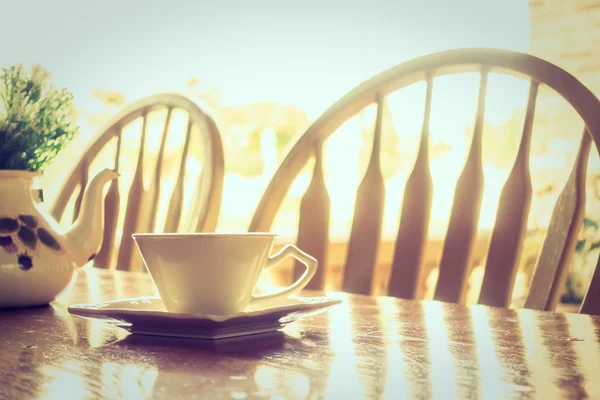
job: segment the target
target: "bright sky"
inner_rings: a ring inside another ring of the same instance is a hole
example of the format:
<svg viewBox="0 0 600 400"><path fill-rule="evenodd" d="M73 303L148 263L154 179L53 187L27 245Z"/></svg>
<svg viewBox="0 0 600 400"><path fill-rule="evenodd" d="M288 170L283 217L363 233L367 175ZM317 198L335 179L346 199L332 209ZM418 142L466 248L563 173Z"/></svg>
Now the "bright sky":
<svg viewBox="0 0 600 400"><path fill-rule="evenodd" d="M197 76L203 88L217 87L222 90L224 104L233 105L261 101L275 101L294 104L315 118L338 98L361 81L391 66L420 55L450 48L471 46L496 47L527 51L529 32L527 0L426 0L422 1L392 0L295 0L215 1L193 0L106 0L92 1L70 0L0 0L1 68L19 61L28 64L39 62L53 73L53 84L73 90L79 108L97 107L89 94L96 88L123 91L130 101L160 91L182 90L191 76Z"/></svg>

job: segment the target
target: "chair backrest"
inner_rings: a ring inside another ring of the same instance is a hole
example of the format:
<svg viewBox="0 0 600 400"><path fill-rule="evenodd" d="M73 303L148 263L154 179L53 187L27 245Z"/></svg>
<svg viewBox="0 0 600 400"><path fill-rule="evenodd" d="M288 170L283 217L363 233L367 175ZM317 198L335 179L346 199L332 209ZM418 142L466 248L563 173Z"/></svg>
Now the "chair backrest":
<svg viewBox="0 0 600 400"><path fill-rule="evenodd" d="M220 210L224 173L224 158L220 132L208 108L179 94L166 93L147 97L133 103L116 115L96 137L84 153L61 190L52 209L52 214L58 221L70 223L77 217L82 199L83 190L94 170L113 167L123 176L111 184L105 199L105 228L102 246L94 261L95 266L105 268L116 268L122 270L143 270L141 260L135 251L131 234L137 232L214 231Z"/></svg>
<svg viewBox="0 0 600 400"><path fill-rule="evenodd" d="M363 82L339 100L315 121L293 144L271 181L258 205L250 225L249 231L264 231L270 229L276 214L291 184L311 157L315 157L315 166L312 180L301 202L298 237L299 246L313 254L323 263L327 246L329 225L329 199L323 176L321 148L323 142L347 120L374 102L377 108L373 146L368 167L358 189L341 290L364 294L371 293L376 255L382 227L384 188L379 157L381 142L382 109L385 95L422 80L427 82L424 118L419 149L413 169L406 183L388 290L389 295L414 299L421 278L423 254L428 235L433 192L429 161L429 120L434 77L467 72L480 72L479 94L472 141L464 168L457 182L451 213L439 266L439 273L434 299L450 302L464 302L472 251L478 228L484 181L482 166L482 136L488 75L492 71L529 79L530 87L524 126L516 159L502 191L492 234L479 301L483 304L506 307L510 302L527 225L532 189L529 167L530 144L536 100L539 85L547 85L572 105L584 122L587 129L583 134L573 171L556 204L546 238L538 260L525 307L550 310L555 307L565 283L567 269L583 219L585 196L584 180L591 141L600 144L600 101L579 81L561 68L533 56L517 52L495 49L459 49L432 54L412 60L389 69ZM600 287L597 273L590 293ZM323 282L322 275L317 277L313 289ZM587 301L583 308L590 312L593 308ZM600 313L600 304L596 303L593 309Z"/></svg>

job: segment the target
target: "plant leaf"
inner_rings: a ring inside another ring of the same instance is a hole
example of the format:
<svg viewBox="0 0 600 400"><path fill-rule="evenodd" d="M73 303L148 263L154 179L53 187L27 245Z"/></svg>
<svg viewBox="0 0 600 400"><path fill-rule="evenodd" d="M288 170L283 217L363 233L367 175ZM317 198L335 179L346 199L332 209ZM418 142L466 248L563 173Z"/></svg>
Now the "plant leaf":
<svg viewBox="0 0 600 400"><path fill-rule="evenodd" d="M37 217L29 215L19 215L18 217L19 219L22 223L30 228L34 229L38 227L38 222Z"/></svg>
<svg viewBox="0 0 600 400"><path fill-rule="evenodd" d="M38 238L34 230L26 226L22 226L19 230L17 235L21 242L28 248L32 250L36 249L38 241Z"/></svg>
<svg viewBox="0 0 600 400"><path fill-rule="evenodd" d="M39 240L45 245L51 249L57 252L58 252L62 251L62 247L49 231L43 228L39 228L37 232L38 234Z"/></svg>
<svg viewBox="0 0 600 400"><path fill-rule="evenodd" d="M5 218L0 218L0 234L11 234L17 231L19 227L19 224L17 220L12 218L8 218L4 217Z"/></svg>

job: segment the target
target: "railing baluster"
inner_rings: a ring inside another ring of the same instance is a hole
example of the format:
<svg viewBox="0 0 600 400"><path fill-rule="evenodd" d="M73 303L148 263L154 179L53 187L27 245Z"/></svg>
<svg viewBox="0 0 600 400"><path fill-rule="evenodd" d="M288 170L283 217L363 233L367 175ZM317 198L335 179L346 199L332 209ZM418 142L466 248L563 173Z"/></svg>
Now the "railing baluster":
<svg viewBox="0 0 600 400"><path fill-rule="evenodd" d="M325 183L323 171L322 143L318 142L315 146L315 164L312 179L302 199L300 209L298 238L297 243L298 247L309 253L319 261L319 267L315 275L306 288L309 289L319 290L324 289L326 274L326 264L327 248L329 240L330 200ZM294 280L298 279L305 269L304 265L296 261L294 271Z"/></svg>
<svg viewBox="0 0 600 400"><path fill-rule="evenodd" d="M388 287L388 294L392 296L411 299L418 298L421 279L423 257L427 241L429 222L432 204L433 192L433 185L429 162L429 128L433 83L433 78L430 74L427 78L427 86L424 117L419 150L413 170L406 183L399 227L392 266L390 281Z"/></svg>
<svg viewBox="0 0 600 400"><path fill-rule="evenodd" d="M583 221L585 209L585 179L592 137L584 130L574 166L568 180L555 205L548 230L540 253L532 280L528 296L525 303L525 308L544 310L554 310L563 291L569 264L572 256Z"/></svg>
<svg viewBox="0 0 600 400"><path fill-rule="evenodd" d="M521 141L515 162L508 178L501 193L494 228L491 236L484 276L479 298L479 303L491 306L506 307L510 305L515 280L519 264L523 242L526 234L528 218L532 194L532 187L529 166L531 136L539 82L531 81L527 108Z"/></svg>
<svg viewBox="0 0 600 400"><path fill-rule="evenodd" d="M117 270L131 270L132 266L133 242L132 235L138 225L139 215L139 206L142 202L144 193L143 180L143 166L145 141L147 126L147 112L145 109L143 116L142 130L139 150L137 164L133 179L130 187L125 215L121 240L121 244L117 264Z"/></svg>
<svg viewBox="0 0 600 400"><path fill-rule="evenodd" d="M353 222L349 241L342 290L353 293L366 294L371 294L374 271L381 233L385 191L385 187L380 165L380 156L382 121L384 102L384 96L380 93L376 94L377 110L373 146L370 161L365 174L357 192Z"/></svg>
<svg viewBox="0 0 600 400"><path fill-rule="evenodd" d="M457 182L450 220L443 248L439 269L439 275L434 298L446 302L460 303L464 301L465 291L470 271L470 262L473 245L476 238L484 185L484 180L482 164L482 135L485 111L485 101L488 77L488 70L482 70L481 75L478 103L473 137L469 154L463 170Z"/></svg>
<svg viewBox="0 0 600 400"><path fill-rule="evenodd" d="M164 231L167 232L177 232L179 226L182 213L184 190L185 166L186 166L192 127L192 122L190 117L187 128L185 142L177 179L171 197L167 214Z"/></svg>

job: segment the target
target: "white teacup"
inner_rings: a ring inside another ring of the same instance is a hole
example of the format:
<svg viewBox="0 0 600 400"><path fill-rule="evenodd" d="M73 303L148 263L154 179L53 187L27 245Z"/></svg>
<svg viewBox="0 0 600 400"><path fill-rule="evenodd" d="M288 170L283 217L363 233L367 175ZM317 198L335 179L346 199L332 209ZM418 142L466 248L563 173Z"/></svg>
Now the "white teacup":
<svg viewBox="0 0 600 400"><path fill-rule="evenodd" d="M218 315L226 315L244 311L248 305L286 297L295 294L304 288L315 274L318 265L318 261L293 245L287 245L273 256L269 257L276 235L269 233L219 234L215 233L167 233L163 234L146 233L132 235L168 312L203 313ZM261 272L277 265L290 256L298 260L306 266L306 270L302 276L290 286L275 293L262 295L253 294Z"/></svg>

